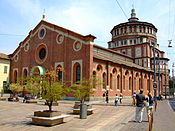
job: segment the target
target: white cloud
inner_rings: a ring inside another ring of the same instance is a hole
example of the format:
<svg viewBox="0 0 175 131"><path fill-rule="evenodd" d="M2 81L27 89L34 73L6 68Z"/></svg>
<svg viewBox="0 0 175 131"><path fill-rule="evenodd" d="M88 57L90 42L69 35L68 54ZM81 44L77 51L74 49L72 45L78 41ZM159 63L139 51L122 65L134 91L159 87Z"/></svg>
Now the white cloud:
<svg viewBox="0 0 175 131"><path fill-rule="evenodd" d="M27 23L33 23L33 21L38 20L39 14L40 16L39 20L41 18L42 14L42 10L40 5L39 0L7 0L8 3L15 9L16 9L17 13L18 11L19 13L23 19L26 19L26 21L30 21Z"/></svg>

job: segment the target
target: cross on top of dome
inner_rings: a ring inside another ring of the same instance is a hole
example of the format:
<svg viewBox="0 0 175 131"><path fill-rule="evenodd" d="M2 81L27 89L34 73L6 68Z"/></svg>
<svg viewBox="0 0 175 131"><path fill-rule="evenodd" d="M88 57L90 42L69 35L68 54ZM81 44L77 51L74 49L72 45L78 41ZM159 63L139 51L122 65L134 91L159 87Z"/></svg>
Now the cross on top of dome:
<svg viewBox="0 0 175 131"><path fill-rule="evenodd" d="M131 18L127 19L130 21L128 22L138 21L139 20L136 16L135 10L134 7L131 11Z"/></svg>

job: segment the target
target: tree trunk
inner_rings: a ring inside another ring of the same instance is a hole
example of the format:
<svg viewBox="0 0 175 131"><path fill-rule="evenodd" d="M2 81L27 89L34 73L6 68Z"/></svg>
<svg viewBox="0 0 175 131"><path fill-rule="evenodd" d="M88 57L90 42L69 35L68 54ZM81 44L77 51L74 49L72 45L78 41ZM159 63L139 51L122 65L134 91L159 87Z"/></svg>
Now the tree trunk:
<svg viewBox="0 0 175 131"><path fill-rule="evenodd" d="M84 99L81 99L80 102L81 103L83 104L84 103Z"/></svg>
<svg viewBox="0 0 175 131"><path fill-rule="evenodd" d="M52 102L48 102L49 110L51 113L52 109L52 103L54 102L50 101Z"/></svg>

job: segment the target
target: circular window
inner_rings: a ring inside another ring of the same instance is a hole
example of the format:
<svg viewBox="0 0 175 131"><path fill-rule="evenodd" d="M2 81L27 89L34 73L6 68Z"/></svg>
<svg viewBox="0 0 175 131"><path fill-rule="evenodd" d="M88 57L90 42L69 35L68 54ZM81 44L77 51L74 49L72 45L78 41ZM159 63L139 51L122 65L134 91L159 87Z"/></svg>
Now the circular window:
<svg viewBox="0 0 175 131"><path fill-rule="evenodd" d="M59 44L61 44L64 40L64 36L62 34L58 34L56 38L56 42Z"/></svg>
<svg viewBox="0 0 175 131"><path fill-rule="evenodd" d="M40 64L44 62L46 60L48 52L47 47L45 44L43 44L39 45L36 49L35 54L35 58L36 62Z"/></svg>
<svg viewBox="0 0 175 131"><path fill-rule="evenodd" d="M29 44L27 43L26 45L25 43L24 50L25 51L27 52L29 49Z"/></svg>
<svg viewBox="0 0 175 131"><path fill-rule="evenodd" d="M41 28L39 32L38 31L38 35L39 39L43 39L46 33L46 29L45 28Z"/></svg>
<svg viewBox="0 0 175 131"><path fill-rule="evenodd" d="M14 56L14 61L17 62L18 60L18 56L19 58L18 54Z"/></svg>
<svg viewBox="0 0 175 131"><path fill-rule="evenodd" d="M41 48L39 52L39 57L40 59L44 59L46 55L46 51L45 48Z"/></svg>
<svg viewBox="0 0 175 131"><path fill-rule="evenodd" d="M73 46L73 47L75 51L79 51L81 48L82 44L78 41L76 41Z"/></svg>

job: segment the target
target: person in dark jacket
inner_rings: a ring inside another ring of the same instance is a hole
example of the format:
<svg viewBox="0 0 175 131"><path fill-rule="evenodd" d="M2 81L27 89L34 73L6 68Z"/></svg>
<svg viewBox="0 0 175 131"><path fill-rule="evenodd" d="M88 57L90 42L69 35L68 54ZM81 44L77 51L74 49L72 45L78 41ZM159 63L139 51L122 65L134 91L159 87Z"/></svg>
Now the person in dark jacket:
<svg viewBox="0 0 175 131"><path fill-rule="evenodd" d="M149 104L147 111L148 119L148 121L150 121L153 110L154 103L154 99L151 94L152 93L148 93L148 96L147 101Z"/></svg>
<svg viewBox="0 0 175 131"><path fill-rule="evenodd" d="M108 91L106 91L106 103L109 103Z"/></svg>
<svg viewBox="0 0 175 131"><path fill-rule="evenodd" d="M141 123L142 122L142 118L144 109L144 105L145 97L143 94L143 90L141 89L139 94L136 94L136 108L135 121Z"/></svg>

